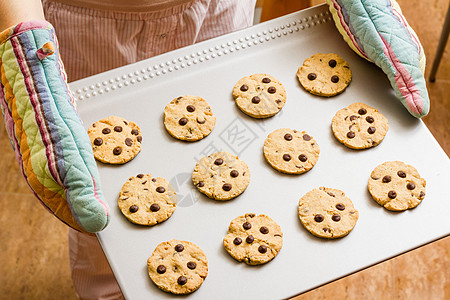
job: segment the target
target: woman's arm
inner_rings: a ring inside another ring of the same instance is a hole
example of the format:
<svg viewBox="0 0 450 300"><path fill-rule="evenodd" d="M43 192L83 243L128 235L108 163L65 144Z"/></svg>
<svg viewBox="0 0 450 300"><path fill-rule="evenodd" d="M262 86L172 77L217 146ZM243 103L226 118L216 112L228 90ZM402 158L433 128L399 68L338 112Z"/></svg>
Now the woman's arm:
<svg viewBox="0 0 450 300"><path fill-rule="evenodd" d="M29 20L44 19L43 10L41 0L0 0L0 32L21 22L27 21Z"/></svg>

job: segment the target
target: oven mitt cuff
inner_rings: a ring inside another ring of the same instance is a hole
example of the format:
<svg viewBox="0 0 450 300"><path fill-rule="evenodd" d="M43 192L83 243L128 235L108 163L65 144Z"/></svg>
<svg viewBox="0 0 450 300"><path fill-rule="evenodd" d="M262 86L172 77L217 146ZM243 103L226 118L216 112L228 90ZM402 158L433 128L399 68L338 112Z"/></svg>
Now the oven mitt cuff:
<svg viewBox="0 0 450 300"><path fill-rule="evenodd" d="M89 137L76 110L74 99L67 84L66 75L59 53L54 29L51 24L45 21L29 21L14 26L0 33L0 103L7 131L18 162L25 179L35 195L46 208L67 225L81 232L94 233L100 231L106 227L109 221L109 208L101 191L99 176Z"/></svg>

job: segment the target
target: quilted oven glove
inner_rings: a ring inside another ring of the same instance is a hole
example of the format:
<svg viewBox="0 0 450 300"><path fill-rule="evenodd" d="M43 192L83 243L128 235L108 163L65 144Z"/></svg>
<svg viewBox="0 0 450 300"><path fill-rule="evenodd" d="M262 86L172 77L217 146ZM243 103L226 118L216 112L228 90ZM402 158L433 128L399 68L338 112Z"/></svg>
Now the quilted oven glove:
<svg viewBox="0 0 450 300"><path fill-rule="evenodd" d="M380 67L387 75L398 98L411 114L418 119L424 116L429 112L430 103L424 77L425 57L423 49L417 36L404 17L398 4L395 0L326 0L336 25L345 40L356 53Z"/></svg>
<svg viewBox="0 0 450 300"><path fill-rule="evenodd" d="M43 205L64 223L81 232L94 233L100 231L106 227L109 221L109 209L100 188L99 177L89 138L76 110L75 103L66 81L66 76L63 65L60 59L54 29L47 21L31 21L18 24L0 33L0 103L7 131L23 175L31 189Z"/></svg>

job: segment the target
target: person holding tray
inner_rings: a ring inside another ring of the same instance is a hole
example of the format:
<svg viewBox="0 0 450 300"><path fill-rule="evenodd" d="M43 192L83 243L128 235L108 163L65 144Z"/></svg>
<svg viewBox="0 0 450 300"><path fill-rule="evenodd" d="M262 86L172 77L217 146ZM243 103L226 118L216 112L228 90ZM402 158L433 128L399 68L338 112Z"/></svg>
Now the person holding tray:
<svg viewBox="0 0 450 300"><path fill-rule="evenodd" d="M109 1L87 0L0 0L0 57L1 77L0 101L7 130L23 175L35 195L54 215L69 226L69 257L74 287L80 299L123 299L122 294L95 234L105 228L109 221L109 209L99 187L99 178L89 139L74 107L74 103L67 82L80 79L250 26L252 25L256 0L115 0Z"/></svg>

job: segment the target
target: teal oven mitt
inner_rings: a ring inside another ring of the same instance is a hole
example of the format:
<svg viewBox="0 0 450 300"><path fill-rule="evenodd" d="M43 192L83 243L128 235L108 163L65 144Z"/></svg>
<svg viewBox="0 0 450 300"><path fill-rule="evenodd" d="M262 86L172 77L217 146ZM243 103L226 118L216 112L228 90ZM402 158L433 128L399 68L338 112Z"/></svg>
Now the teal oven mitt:
<svg viewBox="0 0 450 300"><path fill-rule="evenodd" d="M99 176L89 137L76 110L74 100L67 84L65 71L59 55L54 28L46 21L31 21L18 24L0 33L0 103L7 132L23 175L34 194L46 208L67 225L81 232L94 233L100 231L106 227L109 221L109 209L100 188Z"/></svg>
<svg viewBox="0 0 450 300"><path fill-rule="evenodd" d="M429 113L430 103L424 76L425 62L425 57L423 49L417 36L405 19L398 4L395 0L326 0L336 25L345 40L356 53L380 67L387 75L391 84L398 98L410 113L418 119Z"/></svg>

